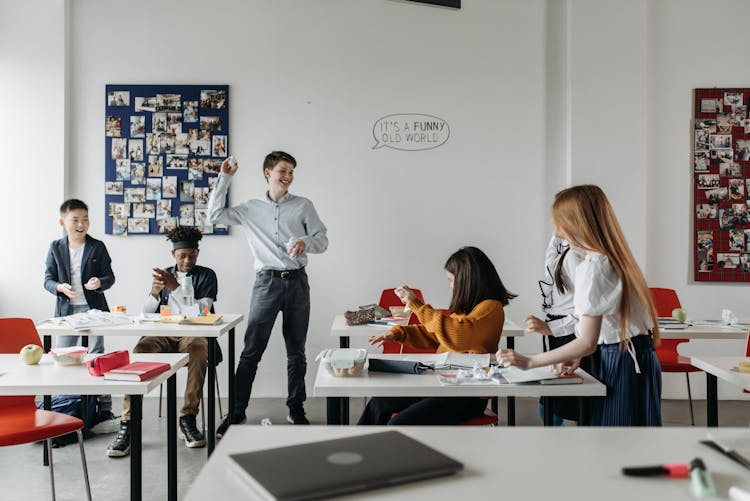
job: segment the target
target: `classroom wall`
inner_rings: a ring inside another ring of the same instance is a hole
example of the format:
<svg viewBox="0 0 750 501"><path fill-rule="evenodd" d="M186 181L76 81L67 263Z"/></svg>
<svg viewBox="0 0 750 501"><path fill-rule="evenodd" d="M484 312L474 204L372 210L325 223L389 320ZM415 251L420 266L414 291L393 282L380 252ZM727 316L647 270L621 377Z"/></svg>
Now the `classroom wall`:
<svg viewBox="0 0 750 501"><path fill-rule="evenodd" d="M328 333L333 314L378 299L380 289L404 283L419 287L434 306L447 306L449 293L442 266L447 256L460 245L477 245L491 256L508 288L521 295L508 307L508 316L520 322L524 315L540 311L537 282L550 229L548 210L553 193L569 183L597 182L608 192L636 257L653 285L675 287L692 317L715 317L725 306L750 319L739 286L693 284L690 280L690 94L692 87L747 84L741 48L698 33L721 33L750 14L750 5L733 1L716 2L709 11L727 14L709 17L704 1L465 0L460 11L393 0L295 0L125 2L81 0L45 2L45 10L20 0L0 4L19 28L14 39L0 29L0 74L10 55L32 67L0 82L29 99L9 102L13 114L38 124L41 115L54 136L39 149L37 137L3 121L0 141L25 145L11 165L35 165L39 192L22 188L0 202L28 208L16 227L36 229L23 246L0 247L0 258L15 265L0 284L0 314L44 319L53 312L54 299L40 287L48 242L60 234L55 211L63 197L80 196L92 206L91 234L106 241L118 281L107 295L111 303L137 311L150 283L149 268L170 264L169 245L159 236L115 238L103 234L104 85L109 83L230 84L231 152L241 163L232 185L231 204L264 194L260 163L269 150L283 147L300 161L292 192L311 198L329 229L330 250L309 260L312 306L308 346L309 373L318 350L338 344ZM219 274L219 309L246 314L253 280L252 259L242 232L235 229L229 237L205 237L199 261ZM372 127L378 118L393 113L428 113L445 119L452 129L449 141L434 150L410 152L373 148ZM284 354L278 325L255 382L254 396L284 396L286 391ZM684 396L684 378L666 376L665 397ZM516 343L523 352L540 349L537 335ZM697 345L700 352L739 348L739 344ZM45 48L41 57L27 45L4 42L21 38ZM109 341L108 349L133 347L135 340ZM740 398L735 388L720 387L722 397ZM52 102L31 98L54 90ZM218 372L226 395L226 366ZM693 378L698 393L704 379Z"/></svg>

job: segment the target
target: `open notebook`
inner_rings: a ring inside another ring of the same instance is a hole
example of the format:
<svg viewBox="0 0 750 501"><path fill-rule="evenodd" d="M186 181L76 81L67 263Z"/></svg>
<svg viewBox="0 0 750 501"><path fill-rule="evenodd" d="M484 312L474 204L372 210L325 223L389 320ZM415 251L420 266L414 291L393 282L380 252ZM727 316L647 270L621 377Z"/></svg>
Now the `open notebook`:
<svg viewBox="0 0 750 501"><path fill-rule="evenodd" d="M575 373L572 375L558 375L547 366L527 370L523 370L516 367L509 367L501 369L501 373L504 379L509 383L533 383L537 382L543 384L578 384L583 383L583 377L579 374Z"/></svg>

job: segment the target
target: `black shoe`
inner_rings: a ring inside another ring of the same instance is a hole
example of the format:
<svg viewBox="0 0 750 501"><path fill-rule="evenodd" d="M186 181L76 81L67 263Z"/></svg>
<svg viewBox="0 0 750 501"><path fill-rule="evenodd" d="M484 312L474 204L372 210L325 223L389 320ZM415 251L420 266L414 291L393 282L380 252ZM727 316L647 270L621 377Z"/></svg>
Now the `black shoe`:
<svg viewBox="0 0 750 501"><path fill-rule="evenodd" d="M52 438L52 448L60 448L73 443L77 443L77 433L73 432L64 435Z"/></svg>
<svg viewBox="0 0 750 501"><path fill-rule="evenodd" d="M289 415L287 416L287 420L290 424L299 425L310 425L310 421L306 418L304 409L301 405L289 408Z"/></svg>
<svg viewBox="0 0 750 501"><path fill-rule="evenodd" d="M222 438L226 433L230 425L235 424L241 424L246 422L246 415L241 418L233 418L229 415L227 415L219 426L216 431L216 438Z"/></svg>
<svg viewBox="0 0 750 501"><path fill-rule="evenodd" d="M108 457L123 457L129 455L130 451L130 430L129 421L121 421L119 430L112 442L108 445L106 453Z"/></svg>
<svg viewBox="0 0 750 501"><path fill-rule="evenodd" d="M189 448L197 448L204 447L206 443L204 435L196 427L196 415L181 415L179 419L179 427L186 445Z"/></svg>

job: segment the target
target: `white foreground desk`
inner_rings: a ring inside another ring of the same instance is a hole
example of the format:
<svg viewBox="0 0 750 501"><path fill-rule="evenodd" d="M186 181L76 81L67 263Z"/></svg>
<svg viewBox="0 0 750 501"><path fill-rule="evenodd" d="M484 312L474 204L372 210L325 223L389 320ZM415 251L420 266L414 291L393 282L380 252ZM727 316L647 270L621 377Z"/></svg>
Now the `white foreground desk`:
<svg viewBox="0 0 750 501"><path fill-rule="evenodd" d="M750 357L690 357L690 363L702 370L706 373L707 381L707 425L711 427L718 427L718 410L717 377L746 390L750 390L750 373L742 373L737 370L738 364L743 361L750 362Z"/></svg>
<svg viewBox="0 0 750 501"><path fill-rule="evenodd" d="M535 384L459 385L441 385L435 372L426 372L421 375L364 371L363 375L354 377L340 377L330 374L323 364L319 364L314 385L314 395L318 397L327 397L327 424L348 424L340 412L341 406L337 404L337 399L352 397L369 397L434 396L455 397L459 396L500 397L550 397L554 396L589 397L606 396L606 386L581 369L576 372L584 377L583 384L569 384L549 385ZM416 355L386 355L380 354L373 358L397 360Z"/></svg>
<svg viewBox="0 0 750 501"><path fill-rule="evenodd" d="M367 339L384 333L391 327L385 326L368 324L353 326L347 326L345 317L342 313L334 317L330 332L332 337L339 337L339 348L346 348L350 347L350 338L353 337ZM507 348L514 349L514 338L524 336L524 328L512 321L506 318L504 324L501 339L505 339ZM349 403L348 398L344 397L338 399L339 413L344 419L343 424L347 424L349 413ZM510 425L515 425L515 401L513 396L507 398L507 418ZM497 408L492 410L497 412Z"/></svg>
<svg viewBox="0 0 750 501"><path fill-rule="evenodd" d="M259 499L230 471L228 454L243 452L396 429L464 463L464 470L456 475L432 479L352 495L339 499L407 500L468 500L472 499L545 500L562 499L624 501L643 500L682 501L691 499L689 479L645 478L626 477L620 473L623 466L688 463L695 457L701 457L714 478L719 496L726 498L729 486L736 485L750 491L750 476L746 470L726 457L698 442L705 437L705 428L543 428L533 427L490 429L483 427L345 427L317 426L307 427L234 425L229 431L192 485L184 501L204 501L208 499ZM733 446L740 452L750 454L750 434L747 429L727 428L716 433L717 438ZM305 472L288 472L299 476Z"/></svg>
<svg viewBox="0 0 750 501"><path fill-rule="evenodd" d="M176 406L176 371L188 364L189 354L160 353L158 354L131 354L131 361L143 361L166 362L172 366L169 370L147 381L113 381L90 375L85 365L73 366L58 366L50 355L44 355L39 365L25 365L17 354L0 354L0 396L21 395L77 394L88 395L114 394L119 395L131 395L131 412L130 499L138 501L142 499L142 454L141 439L142 397L167 380L167 395L168 422L167 431L168 455L168 473L167 478L168 500L177 501Z"/></svg>
<svg viewBox="0 0 750 501"><path fill-rule="evenodd" d="M207 381L208 385L207 414L207 451L208 457L212 453L216 442L215 404L216 400L215 392L216 380L217 341L220 336L228 333L228 352L227 357L229 394L228 398L230 413L233 405L235 395L234 374L235 345L234 338L235 327L244 319L242 314L221 313L222 318L220 323L213 325L182 325L175 323L165 323L149 321L140 321L136 323L102 327L96 327L83 331L75 331L65 324L55 324L49 321L44 322L36 326L37 330L44 338L44 348L46 353L51 347L51 337L62 335L91 336L154 336L177 337L206 337L208 341L208 374Z"/></svg>

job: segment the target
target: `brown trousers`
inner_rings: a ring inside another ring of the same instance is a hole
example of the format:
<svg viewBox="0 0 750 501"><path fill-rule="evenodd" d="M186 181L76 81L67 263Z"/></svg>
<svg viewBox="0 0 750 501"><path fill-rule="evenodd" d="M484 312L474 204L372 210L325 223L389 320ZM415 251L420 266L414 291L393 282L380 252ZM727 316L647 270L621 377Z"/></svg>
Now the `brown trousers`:
<svg viewBox="0 0 750 501"><path fill-rule="evenodd" d="M133 349L133 353L189 353L187 384L184 395L184 403L180 413L184 415L197 415L208 364L208 340L203 337L163 337L152 336L141 339ZM123 400L123 406L122 421L130 421L130 396L126 395Z"/></svg>

